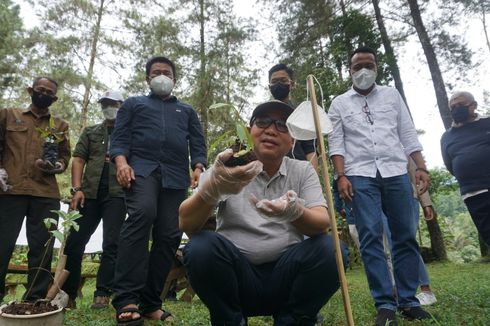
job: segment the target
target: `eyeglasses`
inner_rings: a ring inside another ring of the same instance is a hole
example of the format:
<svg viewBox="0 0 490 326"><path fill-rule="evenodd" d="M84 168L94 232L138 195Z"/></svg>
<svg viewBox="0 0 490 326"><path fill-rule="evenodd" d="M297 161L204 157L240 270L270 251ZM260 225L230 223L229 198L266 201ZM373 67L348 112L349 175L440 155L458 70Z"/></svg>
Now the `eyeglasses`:
<svg viewBox="0 0 490 326"><path fill-rule="evenodd" d="M373 117L370 111L367 101L365 101L365 105L362 108L362 113L363 111L366 115L366 119L372 126L374 122Z"/></svg>
<svg viewBox="0 0 490 326"><path fill-rule="evenodd" d="M272 125L274 123L276 130L283 133L287 133L288 129L285 121L283 120L275 120L271 118L257 118L252 121L252 124L255 124L258 128L265 129Z"/></svg>

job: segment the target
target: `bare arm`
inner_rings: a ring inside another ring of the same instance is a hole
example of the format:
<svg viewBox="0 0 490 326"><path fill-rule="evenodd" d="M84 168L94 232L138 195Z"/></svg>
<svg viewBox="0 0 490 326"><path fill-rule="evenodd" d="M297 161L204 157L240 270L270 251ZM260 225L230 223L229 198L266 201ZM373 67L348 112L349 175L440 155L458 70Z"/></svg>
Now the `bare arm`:
<svg viewBox="0 0 490 326"><path fill-rule="evenodd" d="M71 182L73 188L81 188L83 172L86 162L83 158L79 157L74 157L72 161L71 176ZM85 199L84 195L83 191L77 191L73 196L70 204L70 208L74 210L79 206L83 207Z"/></svg>
<svg viewBox="0 0 490 326"><path fill-rule="evenodd" d="M201 230L204 225L210 216L212 216L215 206L207 203L196 193L182 202L179 209L179 226L180 230L184 232L189 236Z"/></svg>
<svg viewBox="0 0 490 326"><path fill-rule="evenodd" d="M339 197L344 200L351 201L354 194L353 192L352 185L346 176L342 176L336 181L339 194ZM334 168L335 173L345 173L344 162L344 157L340 155L332 155L331 158Z"/></svg>
<svg viewBox="0 0 490 326"><path fill-rule="evenodd" d="M305 208L302 216L296 220L291 223L302 233L308 236L313 236L319 234L325 233L327 229L330 225L330 218L327 211L326 207L320 206L309 208Z"/></svg>
<svg viewBox="0 0 490 326"><path fill-rule="evenodd" d="M415 180L416 185L419 192L420 195L428 190L430 180L428 172L422 155L420 151L415 151L410 154L411 157L414 161L416 165Z"/></svg>

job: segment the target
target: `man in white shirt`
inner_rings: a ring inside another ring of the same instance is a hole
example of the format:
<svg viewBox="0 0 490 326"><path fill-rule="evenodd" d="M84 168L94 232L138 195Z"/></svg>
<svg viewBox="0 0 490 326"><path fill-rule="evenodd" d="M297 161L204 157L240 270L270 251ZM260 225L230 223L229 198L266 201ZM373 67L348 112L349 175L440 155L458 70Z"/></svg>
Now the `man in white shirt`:
<svg viewBox="0 0 490 326"><path fill-rule="evenodd" d="M354 51L350 59L350 73L353 83L353 88L334 99L328 113L333 125L333 132L329 137L329 148L335 171L334 175L340 196L343 200L352 201L356 227L358 228L362 256L369 285L378 313L375 325L385 325L387 321L396 326L396 312L398 308L405 319L431 319L430 315L420 308L420 304L415 296L418 285L418 245L416 241L416 225L412 209L413 193L407 173L407 155L411 156L416 164L416 183L421 193L427 190L429 183L429 176L421 153L422 147L418 140L417 135L406 106L397 90L390 87L376 85L377 67L376 54L371 48L361 47ZM386 259L383 250L383 211L387 217L392 237L392 250L397 294L394 296Z"/></svg>

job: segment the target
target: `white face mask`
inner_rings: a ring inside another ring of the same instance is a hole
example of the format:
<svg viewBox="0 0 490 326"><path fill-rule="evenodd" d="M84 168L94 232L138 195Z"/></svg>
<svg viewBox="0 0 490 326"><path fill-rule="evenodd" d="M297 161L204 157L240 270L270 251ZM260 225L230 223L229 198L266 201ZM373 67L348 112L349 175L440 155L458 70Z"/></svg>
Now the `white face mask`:
<svg viewBox="0 0 490 326"><path fill-rule="evenodd" d="M118 107L113 107L110 106L103 108L102 111L103 114L105 119L108 120L115 120L117 115Z"/></svg>
<svg viewBox="0 0 490 326"><path fill-rule="evenodd" d="M377 73L373 70L368 69L366 68L362 68L362 69L356 72L352 75L352 79L353 85L357 88L361 90L366 90L370 88L374 83L376 79L377 75Z"/></svg>
<svg viewBox="0 0 490 326"><path fill-rule="evenodd" d="M164 75L160 75L151 79L150 83L150 87L153 92L158 95L164 97L166 97L170 95L172 91L174 85L173 80L168 77Z"/></svg>

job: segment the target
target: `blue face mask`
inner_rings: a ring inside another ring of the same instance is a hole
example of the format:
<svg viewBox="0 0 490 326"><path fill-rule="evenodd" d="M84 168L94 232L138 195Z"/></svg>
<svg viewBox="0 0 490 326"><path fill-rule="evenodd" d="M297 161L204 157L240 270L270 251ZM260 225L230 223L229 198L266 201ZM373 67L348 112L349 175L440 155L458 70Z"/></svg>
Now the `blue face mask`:
<svg viewBox="0 0 490 326"><path fill-rule="evenodd" d="M455 123L463 123L469 120L470 117L469 106L467 106L459 105L451 110L451 114L452 118Z"/></svg>

